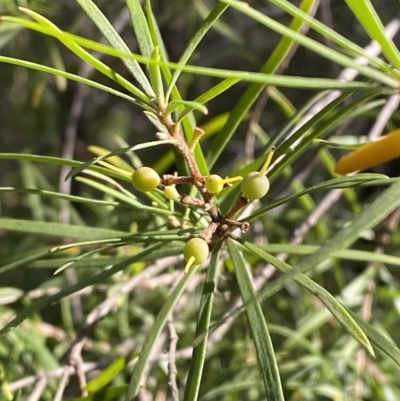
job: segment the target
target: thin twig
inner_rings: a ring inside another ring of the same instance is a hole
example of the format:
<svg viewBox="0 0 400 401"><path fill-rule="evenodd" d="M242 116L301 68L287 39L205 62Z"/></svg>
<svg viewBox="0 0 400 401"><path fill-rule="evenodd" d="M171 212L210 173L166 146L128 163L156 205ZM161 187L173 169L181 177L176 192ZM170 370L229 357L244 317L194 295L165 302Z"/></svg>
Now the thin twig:
<svg viewBox="0 0 400 401"><path fill-rule="evenodd" d="M44 376L39 376L39 379L33 391L29 397L28 397L27 401L39 401L43 392L44 391L47 384L47 378Z"/></svg>
<svg viewBox="0 0 400 401"><path fill-rule="evenodd" d="M397 110L400 102L400 95L396 94L389 98L387 102L385 103L368 135L370 141L378 139L381 135L387 123L391 117L393 113Z"/></svg>
<svg viewBox="0 0 400 401"><path fill-rule="evenodd" d="M373 365L376 370L378 369L375 364L371 363L368 358L367 353L364 347L360 347L357 353L357 378L354 387L354 401L360 401L363 399L364 387L364 383L362 375L369 365ZM387 220L386 229L378 238L378 245L374 248L374 253L385 254L385 248L388 242L388 238L396 232L400 221L400 207L394 212L393 212ZM363 298L361 309L361 315L364 321L370 321L372 315L373 299L373 295L376 288L376 284L374 278L368 283L366 294ZM376 268L375 263L373 263L368 266ZM381 372L382 381L386 380L385 379L384 375Z"/></svg>
<svg viewBox="0 0 400 401"><path fill-rule="evenodd" d="M63 375L62 375L58 386L57 391L54 397L53 401L62 401L62 399L64 392L66 386L68 382L69 376L67 369L65 369Z"/></svg>
<svg viewBox="0 0 400 401"><path fill-rule="evenodd" d="M64 366L58 368L43 372L41 372L35 375L29 376L14 382L10 383L8 386L11 392L14 392L18 390L33 384L39 380L44 377L48 380L61 377L67 373L69 377L75 373L74 369L70 366ZM85 373L89 372L94 370L102 368L107 365L103 362L93 363L95 362L83 363L83 369Z"/></svg>
<svg viewBox="0 0 400 401"><path fill-rule="evenodd" d="M174 323L171 316L168 320L167 325L169 336L169 346L168 369L168 383L171 389L171 393L173 401L179 401L179 393L178 386L176 383L176 375L178 371L176 368L176 347L179 338L174 326Z"/></svg>
<svg viewBox="0 0 400 401"><path fill-rule="evenodd" d="M169 379L168 383L170 387L173 401L179 401L179 391L177 385L176 377L177 373L176 360L176 349L179 337L178 336L173 323L172 317L170 317L167 323L167 326L169 334L169 361L168 366L169 376L168 374Z"/></svg>
<svg viewBox="0 0 400 401"><path fill-rule="evenodd" d="M294 128L290 132L286 137L289 137L306 123L320 111L329 104L340 96L342 92L338 90L332 90L312 107L310 110ZM381 46L373 40L369 45L364 48L364 56L360 56L355 59L355 62L359 65L368 65L370 57L377 57L381 52ZM353 81L358 76L359 72L353 68L345 68L339 75L338 80L343 81ZM400 28L400 19L393 19L385 28L385 33L388 38L393 38ZM271 168L275 166L284 156L283 155L272 162ZM292 146L292 148L296 147L303 138L299 138Z"/></svg>
<svg viewBox="0 0 400 401"><path fill-rule="evenodd" d="M86 343L88 333L93 329L94 325L106 316L115 306L120 298L133 290L138 284L140 282L159 273L178 260L180 258L175 256L162 259L152 266L148 267L140 273L136 275L126 283L122 285L120 289L108 297L91 312L87 317L84 325L80 332L77 334L76 339L71 347L70 354L70 363L75 368L79 383L81 392L84 397L86 394L86 380L83 368L82 351Z"/></svg>

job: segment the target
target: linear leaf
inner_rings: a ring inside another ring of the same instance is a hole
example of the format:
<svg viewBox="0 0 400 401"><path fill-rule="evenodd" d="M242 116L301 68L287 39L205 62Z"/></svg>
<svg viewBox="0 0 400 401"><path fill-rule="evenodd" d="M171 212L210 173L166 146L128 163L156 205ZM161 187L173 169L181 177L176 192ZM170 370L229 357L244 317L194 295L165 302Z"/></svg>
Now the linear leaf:
<svg viewBox="0 0 400 401"><path fill-rule="evenodd" d="M98 391L89 395L85 397L78 397L73 399L72 401L104 401L113 399L126 393L127 389L128 389L128 385L124 385L120 386L117 386L109 387L103 390Z"/></svg>
<svg viewBox="0 0 400 401"><path fill-rule="evenodd" d="M164 107L164 91L161 70L159 64L150 64L149 67L150 78L152 86L153 86L156 98L160 107ZM161 61L160 48L157 46L155 46L151 55L151 58L157 62Z"/></svg>
<svg viewBox="0 0 400 401"><path fill-rule="evenodd" d="M6 230L45 235L69 237L84 239L116 238L119 238L130 234L129 232L125 232L95 227L73 225L50 222L45 222L19 219L5 218L0 218L0 228Z"/></svg>
<svg viewBox="0 0 400 401"><path fill-rule="evenodd" d="M88 63L112 80L116 82L133 94L136 97L145 102L149 102L150 98L144 93L127 80L113 70L104 63L97 59L85 50L68 36L48 19L33 11L25 8L19 8L24 12L44 26L48 28L54 37L55 37L80 58Z"/></svg>
<svg viewBox="0 0 400 401"><path fill-rule="evenodd" d="M88 382L87 387L86 385L86 390L90 392L96 392L98 391L112 381L115 376L121 372L132 358L131 356L128 356L119 358L114 361L108 366L97 376Z"/></svg>
<svg viewBox="0 0 400 401"><path fill-rule="evenodd" d="M121 204L119 202L94 199L78 196L65 194L46 190L27 188L4 187L0 187L0 192L6 192L10 191L25 194L31 194L49 197L59 199L64 199L73 202L78 202L90 204L95 204L107 206L117 206Z"/></svg>
<svg viewBox="0 0 400 401"><path fill-rule="evenodd" d="M222 2L227 4L256 21L282 35L288 37L317 54L318 54L325 58L343 66L353 68L366 77L376 80L394 88L398 87L398 83L396 79L380 71L365 65L358 64L355 60L312 39L290 29L280 23L252 8L249 5L239 1L233 0L221 0Z"/></svg>
<svg viewBox="0 0 400 401"><path fill-rule="evenodd" d="M275 353L266 322L261 307L254 290L251 276L245 264L242 254L238 251L237 246L232 240L228 240L228 244L229 252L234 264L237 281L244 303L249 325L251 330L263 381L266 393L266 399L277 401L284 401L284 397L277 363Z"/></svg>
<svg viewBox="0 0 400 401"><path fill-rule="evenodd" d="M92 0L77 0L80 5L111 44L116 49L126 53L131 53L128 47L116 30ZM154 96L154 93L148 80L137 61L123 58L122 61L138 82L145 91L147 95Z"/></svg>
<svg viewBox="0 0 400 401"><path fill-rule="evenodd" d="M65 179L69 179L73 177L94 164L98 163L100 161L106 160L111 157L122 154L132 151L149 148L149 147L158 146L166 144L171 144L171 140L161 140L159 141L155 141L142 143L132 146L105 153L99 156L81 164L70 171L67 175ZM125 180L130 181L130 177Z"/></svg>
<svg viewBox="0 0 400 401"><path fill-rule="evenodd" d="M223 240L219 240L215 245L209 266L207 270L207 274L204 282L202 296L198 312L196 331L196 337L202 336L200 342L195 345L194 347L189 369L187 382L185 387L184 400L187 401L194 401L198 399L199 390L200 388L206 354L208 334L210 326L210 322L214 296L214 292L217 286L218 274L218 266L220 262L220 256Z"/></svg>
<svg viewBox="0 0 400 401"><path fill-rule="evenodd" d="M108 278L127 267L131 264L140 261L145 256L162 246L160 244L156 243L135 255L128 258L124 261L114 265L111 268L103 270L99 273L95 275L82 279L77 283L64 288L55 294L42 297L34 301L30 304L27 307L0 330L0 334L4 334L12 328L17 326L34 313L72 294L98 282Z"/></svg>
<svg viewBox="0 0 400 401"><path fill-rule="evenodd" d="M170 101L166 109L166 113L171 113L176 110L179 106L186 106L186 108L190 108L192 110L196 110L206 115L208 114L208 110L206 106L203 105L203 104L196 101L187 101L183 100L179 101L171 100L173 101ZM177 121L179 121L183 118L180 115Z"/></svg>
<svg viewBox="0 0 400 401"><path fill-rule="evenodd" d="M371 355L374 356L374 351L366 335L359 326L349 314L345 307L331 294L321 286L303 274L299 274L293 278L301 285L318 297L321 301L338 321L347 331L351 335L368 350ZM286 273L290 272L292 270L292 266L281 260L267 253L258 246L245 241L242 243L246 248L277 268Z"/></svg>
<svg viewBox="0 0 400 401"><path fill-rule="evenodd" d="M262 83L253 83L240 98L236 104L223 128L212 144L207 156L207 162L210 168L214 165L220 155L239 125L243 120L254 103L265 87ZM294 40L286 37L282 37L269 58L265 62L260 71L263 73L274 74L286 58L295 44ZM294 31L299 31L304 27L304 22L298 18L294 18L288 27ZM315 0L303 0L300 7L306 12L311 12L315 5Z"/></svg>
<svg viewBox="0 0 400 401"><path fill-rule="evenodd" d="M147 336L139 356L132 373L130 380L128 392L126 396L126 401L133 401L137 395L140 388L143 385L142 380L143 374L155 342L156 341L165 325L168 318L190 280L197 271L200 266L194 266L189 270L188 274L183 276L181 280L169 296L156 318L150 331Z"/></svg>
<svg viewBox="0 0 400 401"><path fill-rule="evenodd" d="M189 44L184 51L178 61L178 67L181 67L185 65L203 38L216 21L218 20L223 13L228 7L224 4L218 3L208 16L203 22L194 35L191 40ZM174 73L169 84L166 94L166 101L168 101L172 91L183 69L178 68Z"/></svg>
<svg viewBox="0 0 400 401"><path fill-rule="evenodd" d="M374 327L370 324L366 322L357 314L349 309L350 314L366 334L371 342L378 348L380 349L388 356L400 367L400 351L399 347L395 344L393 340L389 338L385 335L379 332L379 330Z"/></svg>
<svg viewBox="0 0 400 401"><path fill-rule="evenodd" d="M147 21L141 5L139 0L127 0L127 4L129 8L131 16L132 23L135 33L136 38L138 42L140 53L147 58L151 58L152 53L154 49L153 41L151 35Z"/></svg>
<svg viewBox="0 0 400 401"><path fill-rule="evenodd" d="M78 161L67 159L55 157L38 155L27 154L11 153L0 153L0 159L23 160L28 160L34 162L50 164L74 167L80 166L85 163ZM96 166L90 166L89 170L105 176L108 176L120 179L121 180L130 182L130 179L125 176L121 174L105 168Z"/></svg>
<svg viewBox="0 0 400 401"><path fill-rule="evenodd" d="M367 175L361 174L331 179L312 186L301 191L273 201L262 207L245 219L250 222L255 220L268 211L299 197L315 191L342 188L350 188L365 185L369 183L375 183L381 179L388 185L400 179L390 179L386 176L379 174L364 173Z"/></svg>
<svg viewBox="0 0 400 401"><path fill-rule="evenodd" d="M211 68L188 65L181 66L176 63L159 61L160 66L166 66L172 69L181 70L188 73L223 78L235 78L246 82L250 82L262 84L269 84L277 86L310 89L369 89L374 88L372 84L365 82L343 82L335 79L315 78L292 76L283 76L270 73L245 72L234 70ZM65 38L69 38L78 44L83 47L101 52L115 57L133 59L145 64L155 63L154 60L132 53L127 54L119 51L109 46L87 39L61 31ZM35 28L46 33L54 36L54 31L47 29L41 29ZM393 79L392 86L395 86L398 82ZM314 2L317 0L302 0L306 2ZM286 46L287 38L283 38ZM281 53L281 48L278 52Z"/></svg>
<svg viewBox="0 0 400 401"><path fill-rule="evenodd" d="M338 32L304 12L293 4L286 0L267 0L271 3L279 7L286 12L293 16L303 20L314 30L343 49L349 54L353 54L356 56L365 56L365 50L360 46L341 35ZM377 57L368 55L369 62L375 67L383 70L388 73L392 73L393 72L385 62Z"/></svg>
<svg viewBox="0 0 400 401"><path fill-rule="evenodd" d="M378 42L382 49L383 53L390 62L399 70L400 68L400 53L397 47L390 38L386 35L384 27L370 0L346 0L347 4L359 22L363 27L370 38Z"/></svg>
<svg viewBox="0 0 400 401"><path fill-rule="evenodd" d="M232 79L228 78L213 87L206 92L201 95L194 100L195 103L204 104L208 102L224 92L240 80L234 78ZM179 121L183 119L186 115L196 108L190 105L187 105L183 111L180 114L177 120Z"/></svg>
<svg viewBox="0 0 400 401"><path fill-rule="evenodd" d="M388 188L376 198L374 202L366 206L364 210L345 227L336 234L331 237L321 248L314 253L306 257L288 273L285 276L278 279L273 283L267 285L260 295L261 298L268 297L272 294L278 291L298 274L307 272L328 258L332 257L333 253L348 247L359 238L361 233L374 227L384 219L394 210L400 206L400 181L397 181Z"/></svg>
<svg viewBox="0 0 400 401"><path fill-rule="evenodd" d="M364 262L370 262L386 264L396 266L400 266L400 257L394 255L390 255L355 249L343 249L332 253L332 258L334 258ZM272 243L261 246L261 247L265 252L274 254L279 253L285 253L297 255L308 255L315 252L320 249L320 246L308 245L286 244L277 244Z"/></svg>
<svg viewBox="0 0 400 401"><path fill-rule="evenodd" d="M0 62L16 65L35 70L40 71L57 76L63 77L73 81L81 83L95 88L119 97L131 102L138 104L143 105L143 103L130 96L119 91L104 85L83 77L70 73L57 69L28 61L25 60L12 58L0 55Z"/></svg>

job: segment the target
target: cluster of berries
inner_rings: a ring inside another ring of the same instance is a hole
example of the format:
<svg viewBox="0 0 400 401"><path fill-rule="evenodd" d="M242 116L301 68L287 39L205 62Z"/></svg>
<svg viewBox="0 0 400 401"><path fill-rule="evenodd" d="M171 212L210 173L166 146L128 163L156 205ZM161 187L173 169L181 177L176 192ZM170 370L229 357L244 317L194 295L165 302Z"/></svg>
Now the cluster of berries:
<svg viewBox="0 0 400 401"><path fill-rule="evenodd" d="M270 186L269 180L265 175L273 155L274 150L273 148L261 170L252 172L243 177L222 178L221 176L214 174L207 176L204 181L204 185L209 194L213 196L221 192L225 185L235 181L241 180L241 191L243 196L250 201L259 199L266 195ZM197 237L189 240L186 244L183 251L186 262L185 272L187 272L192 265L197 265L202 263L207 259L209 252L209 248L207 243L202 237ZM149 167L140 167L133 172L131 180L135 189L142 192L148 192L157 188L162 182L161 178L155 170ZM173 185L165 185L163 192L166 198L172 200L178 200L182 198L179 193Z"/></svg>

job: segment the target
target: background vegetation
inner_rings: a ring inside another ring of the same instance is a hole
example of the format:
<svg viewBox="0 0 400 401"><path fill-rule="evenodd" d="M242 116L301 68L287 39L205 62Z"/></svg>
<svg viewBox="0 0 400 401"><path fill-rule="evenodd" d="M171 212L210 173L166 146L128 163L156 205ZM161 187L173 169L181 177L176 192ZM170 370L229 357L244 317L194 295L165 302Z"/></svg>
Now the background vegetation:
<svg viewBox="0 0 400 401"><path fill-rule="evenodd" d="M207 103L207 112L196 103L184 126L186 137L191 135L186 126L195 123L206 131L200 143L208 168L224 177L259 169L272 145L277 145L277 155L284 157L270 169L271 189L267 196L244 211L252 226L247 234L238 234L242 242L225 243L219 255L217 244L212 261L183 277L182 247L188 238L179 233L188 210L175 203L178 227L167 226L159 204L134 190L121 174L85 171L65 181L72 165L64 160L86 161L103 152L99 147L112 151L156 140L156 129L138 105L104 91L66 79L62 71L76 74L122 92L129 93L51 36L25 27L21 21L4 18L0 21L0 161L2 175L0 193L0 322L4 332L0 342L0 400L98 399L185 400L400 400L400 354L398 269L400 265L398 160L353 177L340 178L333 173L335 160L344 154L343 145L332 147L332 143L358 144L399 127L398 94L400 66L398 50L399 4L396 0L372 2L378 15L367 14L368 1L305 1L293 3L322 23L318 26L288 13L290 1L251 1L251 10L293 29L294 38L245 10L236 1L214 22L193 52L187 64L202 67L199 74L183 73L176 84L182 99L194 100L222 81L206 68L229 70L225 78L235 78L233 71L272 73L272 77L250 74L238 76L238 82ZM217 1L174 1L150 3L169 59L177 63ZM0 2L0 14L34 20L16 6L26 7L51 21L61 30L110 45L77 1L4 1ZM115 163L129 172L142 164L152 166L161 174L185 173L183 161L165 145L122 153ZM95 1L134 54L141 54L131 21L132 1ZM102 53L100 46L90 53L136 85L120 58ZM10 62L20 59L56 68L60 74L52 75ZM224 192L218 202L225 213L239 195L236 187ZM359 55L369 55L369 69L360 68ZM379 40L385 51L370 45L371 37ZM199 229L199 224L191 211L190 226ZM317 42L304 42L298 31ZM382 34L377 15L388 31ZM126 238L117 247L112 238ZM35 158L31 154L64 159ZM273 346L262 343L270 335ZM274 82L281 74L289 79ZM338 42L342 34L350 42ZM133 27L143 33L141 24ZM328 144L313 139L330 140Z"/></svg>

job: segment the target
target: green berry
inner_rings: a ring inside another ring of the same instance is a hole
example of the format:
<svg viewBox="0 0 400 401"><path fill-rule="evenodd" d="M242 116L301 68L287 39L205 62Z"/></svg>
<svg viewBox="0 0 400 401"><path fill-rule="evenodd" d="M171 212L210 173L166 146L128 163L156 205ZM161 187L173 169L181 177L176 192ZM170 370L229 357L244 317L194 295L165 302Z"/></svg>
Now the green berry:
<svg viewBox="0 0 400 401"><path fill-rule="evenodd" d="M207 258L209 253L209 249L208 245L204 239L196 237L198 238L193 238L188 241L185 246L183 251L185 260L188 262L192 256L194 258L193 265L198 265L204 262Z"/></svg>
<svg viewBox="0 0 400 401"><path fill-rule="evenodd" d="M260 173L256 171L250 173L242 180L241 185L241 189L243 196L250 200L259 199L266 195L270 187L269 181L267 177L259 174Z"/></svg>
<svg viewBox="0 0 400 401"><path fill-rule="evenodd" d="M211 194L216 194L220 192L223 189L224 185L224 180L219 175L213 174L212 174L205 179L205 184L207 191Z"/></svg>
<svg viewBox="0 0 400 401"><path fill-rule="evenodd" d="M160 184L161 180L159 176L156 171L149 167L140 167L133 172L131 179L133 185L138 191L145 192L151 191L155 189Z"/></svg>
<svg viewBox="0 0 400 401"><path fill-rule="evenodd" d="M163 193L166 198L172 200L181 198L181 196L174 186L166 186L164 189Z"/></svg>

